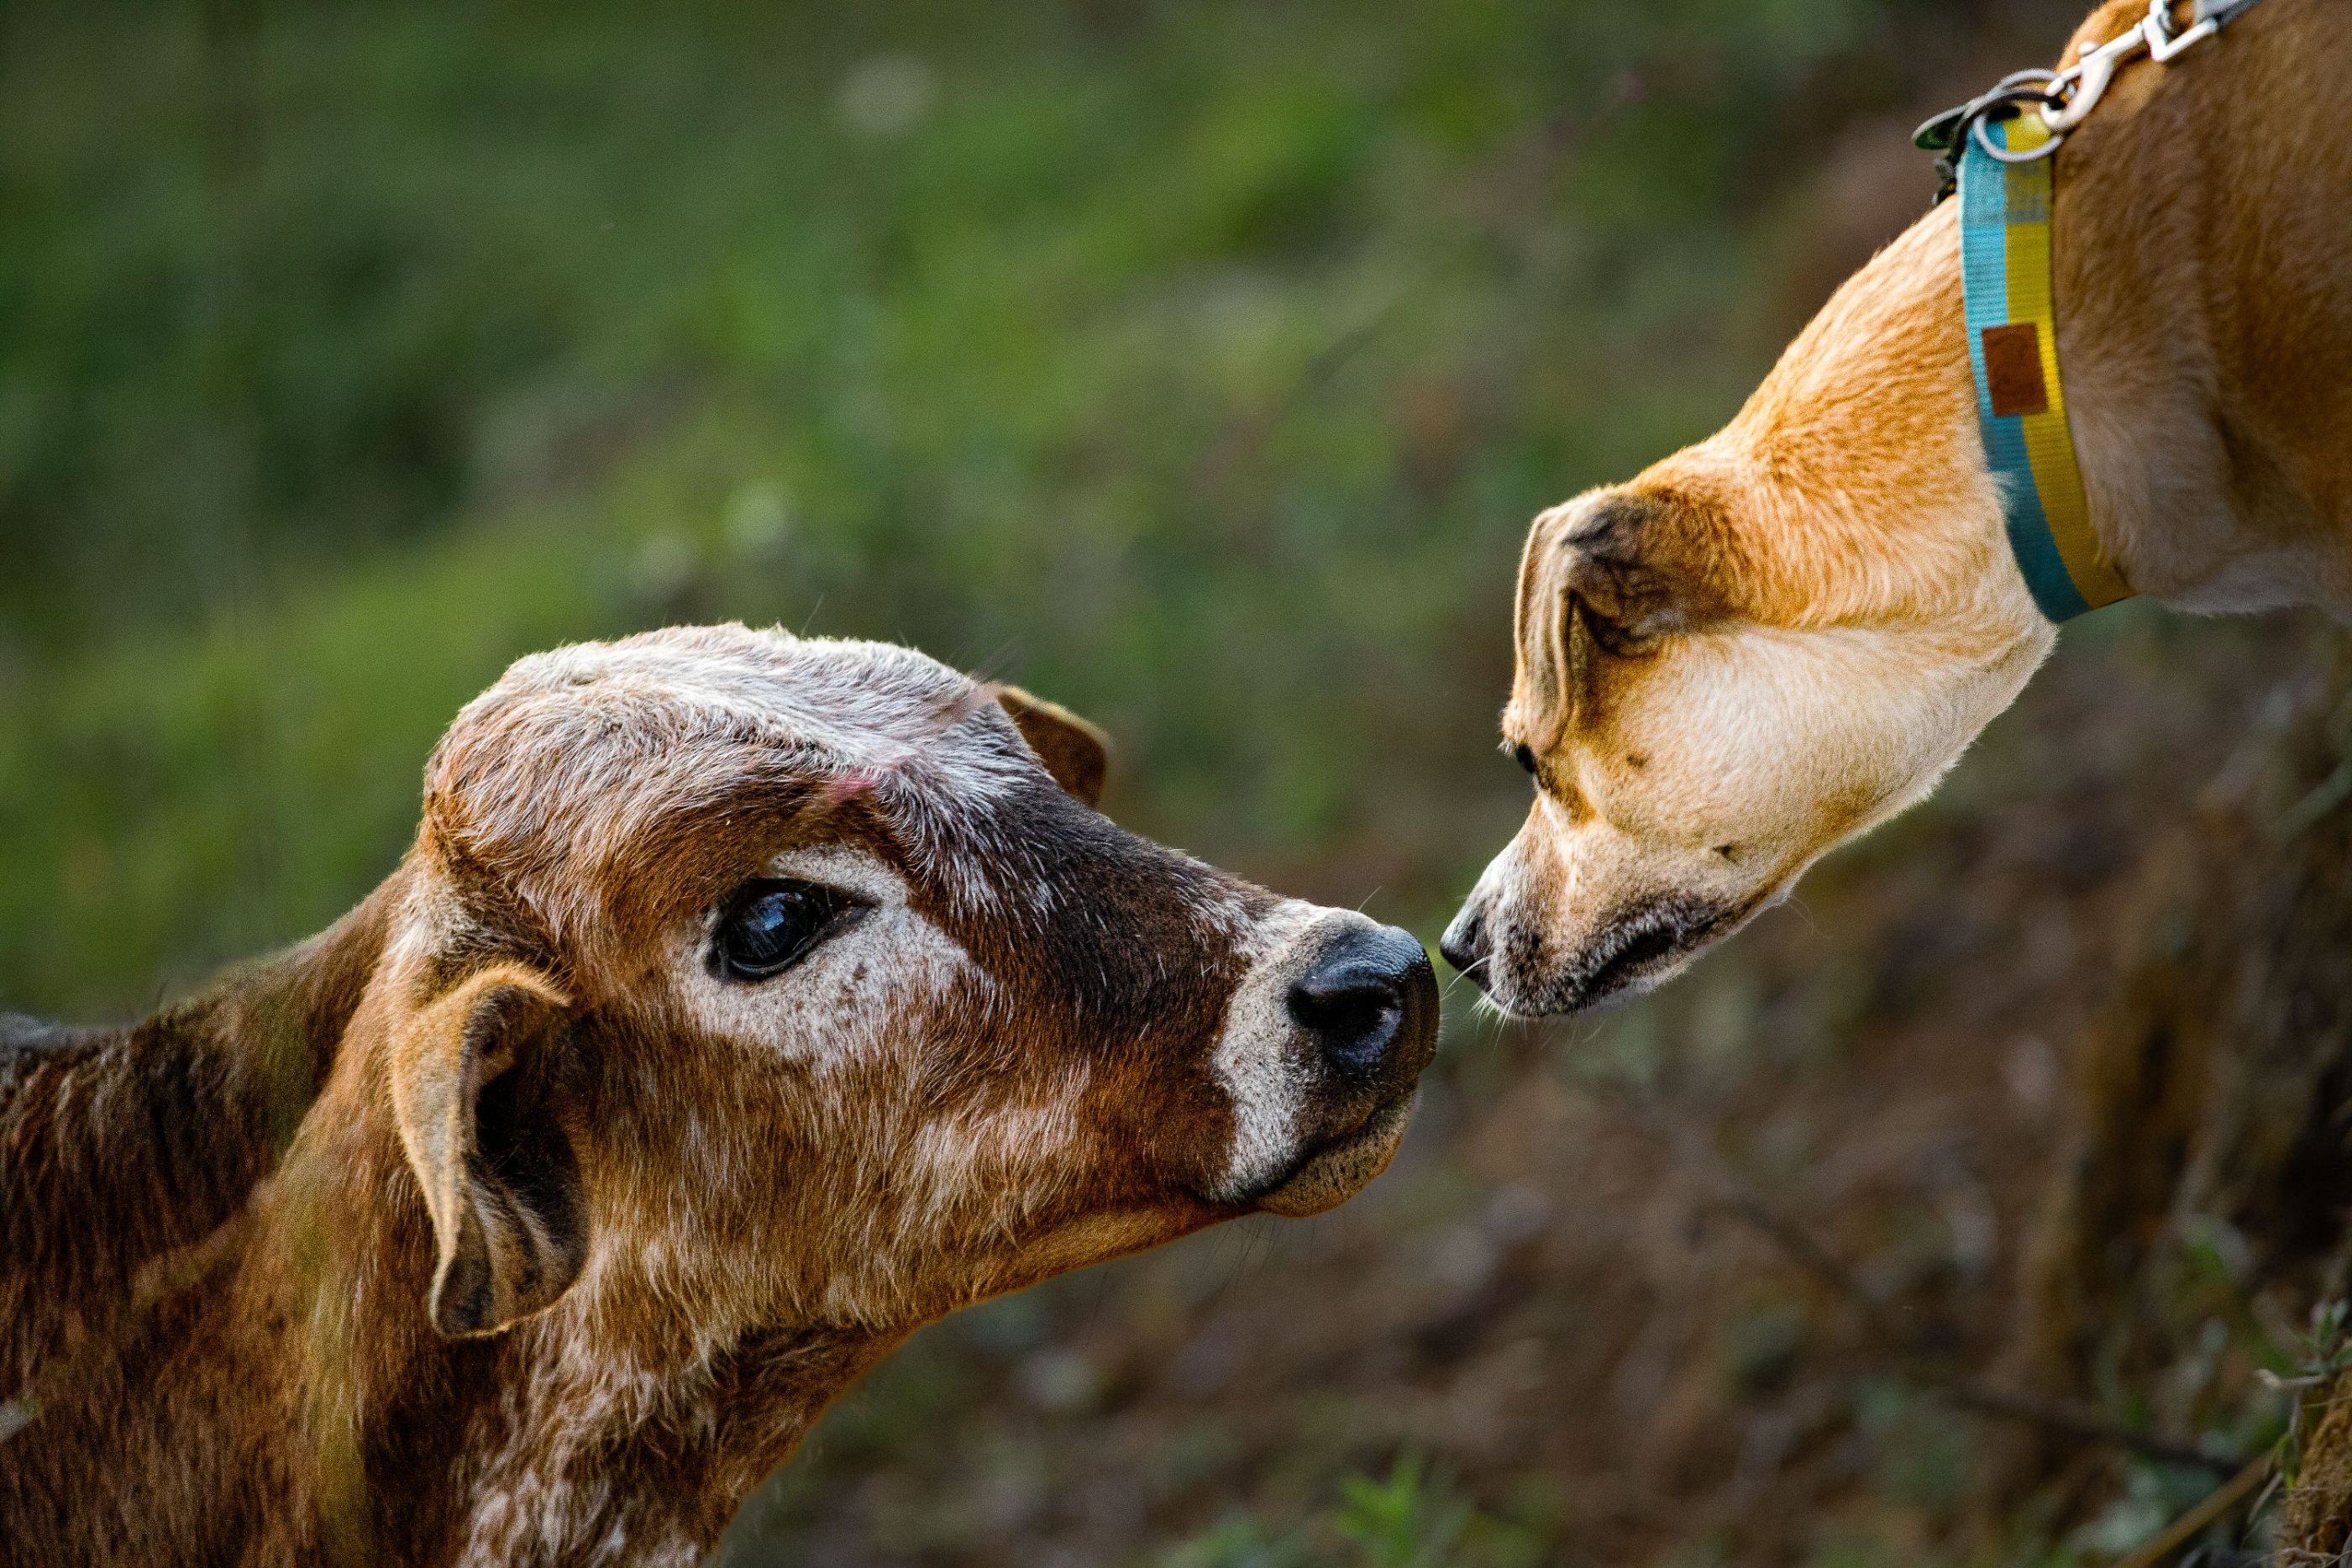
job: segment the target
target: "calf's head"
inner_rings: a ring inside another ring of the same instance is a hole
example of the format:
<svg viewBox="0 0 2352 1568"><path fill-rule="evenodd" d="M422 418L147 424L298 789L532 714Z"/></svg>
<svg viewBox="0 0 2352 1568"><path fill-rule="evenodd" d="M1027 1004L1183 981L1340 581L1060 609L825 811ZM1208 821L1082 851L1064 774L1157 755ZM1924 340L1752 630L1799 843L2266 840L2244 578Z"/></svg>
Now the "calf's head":
<svg viewBox="0 0 2352 1568"><path fill-rule="evenodd" d="M383 1041L370 1072L431 1218L430 1321L446 1336L486 1335L554 1307L667 1316L699 1340L782 1323L903 1330L959 1305L1255 1209L1304 1215L1342 1201L1385 1166L1434 1040L1435 990L1417 943L1354 914L1287 902L1124 831L1094 810L1104 749L1082 721L1013 688L979 685L909 650L725 627L671 631L525 658L457 718L429 766L424 826L396 895L390 942L353 1027Z"/></svg>

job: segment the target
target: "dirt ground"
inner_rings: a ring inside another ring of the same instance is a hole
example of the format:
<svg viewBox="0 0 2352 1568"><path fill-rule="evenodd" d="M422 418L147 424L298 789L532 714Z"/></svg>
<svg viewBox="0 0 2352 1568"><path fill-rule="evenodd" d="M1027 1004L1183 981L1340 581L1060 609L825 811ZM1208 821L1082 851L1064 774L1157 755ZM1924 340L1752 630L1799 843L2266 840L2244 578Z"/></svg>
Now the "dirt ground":
<svg viewBox="0 0 2352 1568"><path fill-rule="evenodd" d="M2334 1353L2305 1343L2312 1306L2341 1290L2347 971L2346 638L2315 622L2200 622L2133 608L2069 631L2063 652L1929 806L1815 872L1796 899L1660 997L1599 1022L1507 1027L1463 1009L1404 1155L1368 1197L1319 1221L1251 1223L979 1311L930 1332L832 1416L811 1450L740 1523L736 1560L977 1564L1352 1562L1341 1477L1405 1478L1406 1507L1453 1514L1436 1562L1687 1564L2110 1562L2274 1443L2292 1399L2258 1380ZM2207 1563L2232 1561L2243 1510L2213 1531Z"/></svg>

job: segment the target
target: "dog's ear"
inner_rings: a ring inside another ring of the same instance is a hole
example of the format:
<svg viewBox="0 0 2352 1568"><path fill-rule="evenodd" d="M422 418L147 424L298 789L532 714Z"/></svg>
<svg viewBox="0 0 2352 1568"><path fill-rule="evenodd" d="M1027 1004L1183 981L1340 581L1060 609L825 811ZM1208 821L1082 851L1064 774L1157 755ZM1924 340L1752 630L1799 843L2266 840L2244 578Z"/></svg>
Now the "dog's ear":
<svg viewBox="0 0 2352 1568"><path fill-rule="evenodd" d="M1686 498L1669 494L1625 490L1606 497L1574 519L1564 519L1559 532L1559 584L1586 612L1597 638L1612 652L1635 653L1662 638L1701 627L1727 616L1730 607L1717 582L1719 572L1710 552L1709 518Z"/></svg>
<svg viewBox="0 0 2352 1568"><path fill-rule="evenodd" d="M1528 538L1521 567L1514 627L1518 656L1513 703L1518 727L1538 738L1556 736L1572 710L1581 673L1570 633L1580 620L1605 653L1633 656L1651 650L1661 639L1718 622L1733 612L1724 583L1723 529L1705 507L1675 493L1622 489L1579 497L1538 516Z"/></svg>
<svg viewBox="0 0 2352 1568"><path fill-rule="evenodd" d="M997 700L1053 777L1067 793L1089 806L1097 805L1108 776L1108 741L1104 731L1064 707L1012 685L999 685L992 688Z"/></svg>
<svg viewBox="0 0 2352 1568"><path fill-rule="evenodd" d="M584 1260L586 1237L576 1171L561 1133L514 1097L532 1051L541 1050L569 1013L568 1000L546 977L519 965L497 963L470 976L399 1022L391 1056L390 1088L401 1142L424 1194L436 1239L436 1263L426 1303L434 1327L451 1338L492 1333L557 1300L577 1276Z"/></svg>

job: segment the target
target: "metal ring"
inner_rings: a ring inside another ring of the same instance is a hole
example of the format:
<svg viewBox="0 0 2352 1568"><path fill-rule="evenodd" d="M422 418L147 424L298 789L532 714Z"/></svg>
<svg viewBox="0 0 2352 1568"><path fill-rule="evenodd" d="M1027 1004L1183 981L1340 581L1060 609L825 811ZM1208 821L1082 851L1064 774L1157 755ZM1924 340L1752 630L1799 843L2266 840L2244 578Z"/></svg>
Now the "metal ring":
<svg viewBox="0 0 2352 1568"><path fill-rule="evenodd" d="M2011 165L2028 163L2052 156L2069 133L2062 131L2050 131L2044 141L2032 148L2021 152L2005 149L1993 142L1987 132L1988 118L1979 116L1971 125L1971 133L1980 150L1997 161Z"/></svg>
<svg viewBox="0 0 2352 1568"><path fill-rule="evenodd" d="M1985 154L2005 164L2022 164L2051 156L2064 138L2064 131L2053 131L2042 144L2023 152L2013 152L1993 143L1986 129L1990 110L2003 104L2032 104L2045 108L2063 108L2069 100L2076 72L2035 68L2013 72L2006 76L1972 105L1967 131Z"/></svg>

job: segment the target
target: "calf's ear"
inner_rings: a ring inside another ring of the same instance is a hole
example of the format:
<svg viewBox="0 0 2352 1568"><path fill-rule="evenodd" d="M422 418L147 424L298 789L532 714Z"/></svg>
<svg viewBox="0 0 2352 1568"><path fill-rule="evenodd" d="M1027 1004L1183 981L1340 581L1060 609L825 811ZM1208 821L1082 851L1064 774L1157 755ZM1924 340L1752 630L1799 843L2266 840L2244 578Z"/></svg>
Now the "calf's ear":
<svg viewBox="0 0 2352 1568"><path fill-rule="evenodd" d="M436 1261L426 1304L437 1331L452 1338L492 1333L555 1301L576 1278L584 1260L586 1237L576 1171L562 1133L513 1092L527 1075L516 1071L565 1019L569 1002L549 980L519 965L500 964L478 971L404 1020L394 1040L390 1087L403 1147L423 1190L436 1239Z"/></svg>
<svg viewBox="0 0 2352 1568"><path fill-rule="evenodd" d="M997 685L993 689L997 700L1050 773L1066 792L1089 806L1097 805L1107 779L1108 756L1108 737L1100 728L1066 708L1013 685Z"/></svg>

